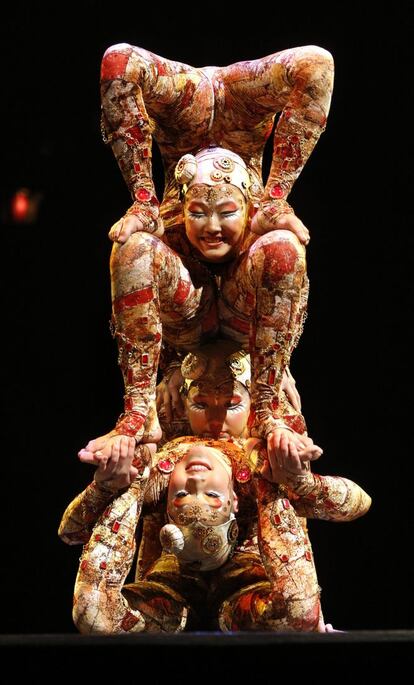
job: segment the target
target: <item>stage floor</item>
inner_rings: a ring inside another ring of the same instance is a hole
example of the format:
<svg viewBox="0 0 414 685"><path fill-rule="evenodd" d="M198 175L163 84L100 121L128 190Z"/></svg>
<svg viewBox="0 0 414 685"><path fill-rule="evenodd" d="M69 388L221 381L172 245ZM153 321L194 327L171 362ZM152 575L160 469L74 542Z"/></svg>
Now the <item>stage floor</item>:
<svg viewBox="0 0 414 685"><path fill-rule="evenodd" d="M70 634L0 635L0 659L3 667L10 666L14 675L41 676L44 682L48 675L58 678L74 678L78 682L92 682L95 677L101 682L119 683L144 681L150 685L178 683L195 678L210 681L230 681L232 685L247 682L276 684L279 679L303 677L309 682L335 682L343 676L352 676L358 684L358 674L382 675L391 673L394 677L414 665L414 631L397 630L393 631L356 631L326 634L284 633L186 633L178 635L153 634L93 636ZM57 671L51 668L52 663L57 663Z"/></svg>

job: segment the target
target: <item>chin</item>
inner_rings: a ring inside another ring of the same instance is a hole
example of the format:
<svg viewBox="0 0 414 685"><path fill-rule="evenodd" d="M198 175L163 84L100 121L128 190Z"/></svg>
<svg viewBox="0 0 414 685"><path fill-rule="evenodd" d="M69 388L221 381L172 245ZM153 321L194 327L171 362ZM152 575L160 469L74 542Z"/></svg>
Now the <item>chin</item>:
<svg viewBox="0 0 414 685"><path fill-rule="evenodd" d="M211 262L218 263L230 260L232 256L230 251L226 251L225 253L220 253L208 251L206 252L201 252L203 258L208 261Z"/></svg>

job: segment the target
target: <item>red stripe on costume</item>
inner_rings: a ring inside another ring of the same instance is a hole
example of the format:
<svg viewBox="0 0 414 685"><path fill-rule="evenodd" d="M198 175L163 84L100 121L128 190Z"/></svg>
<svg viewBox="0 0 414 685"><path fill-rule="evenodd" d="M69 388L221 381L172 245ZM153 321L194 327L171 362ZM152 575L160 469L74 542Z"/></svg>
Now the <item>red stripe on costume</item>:
<svg viewBox="0 0 414 685"><path fill-rule="evenodd" d="M116 299L113 304L114 313L119 313L126 309L133 307L138 304L142 304L147 303L153 300L153 290L151 285L149 287L138 290Z"/></svg>
<svg viewBox="0 0 414 685"><path fill-rule="evenodd" d="M190 282L180 279L176 290L174 296L173 300L174 304L183 304L185 301L190 291Z"/></svg>

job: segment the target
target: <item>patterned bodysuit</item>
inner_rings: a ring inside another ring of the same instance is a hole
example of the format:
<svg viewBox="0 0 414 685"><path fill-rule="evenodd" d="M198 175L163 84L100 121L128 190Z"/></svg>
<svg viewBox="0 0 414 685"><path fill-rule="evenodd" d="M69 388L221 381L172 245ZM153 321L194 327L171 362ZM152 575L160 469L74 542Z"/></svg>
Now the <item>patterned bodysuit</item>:
<svg viewBox="0 0 414 685"><path fill-rule="evenodd" d="M59 531L61 538L69 544L84 544L75 588L74 619L79 630L86 633L171 632L196 629L296 631L317 631L321 620L320 593L309 540L299 521L300 516L336 521L349 521L365 514L370 505L370 498L358 485L345 478L315 475L293 476L288 486L276 486L257 476L247 479L240 476L258 458L252 451L248 461L234 459L232 465L240 507L237 517L240 531L236 550L232 557L215 571L202 572L182 566L173 554L161 553L159 542L159 529L167 522L165 496L159 493L168 486L167 477L161 476L154 466L148 479L140 476L126 492L117 496L94 482L70 504L63 516ZM144 525L135 583L123 585L134 559L136 529L143 511ZM156 460L169 459L176 449L174 440L157 454ZM183 438L187 442L199 438Z"/></svg>
<svg viewBox="0 0 414 685"><path fill-rule="evenodd" d="M102 120L105 138L111 145L134 201L129 211L139 216L145 231L132 235L125 245L115 244L111 261L114 333L117 337L125 385L125 410L116 427L116 432L141 438L155 388L162 341L181 354L218 335L234 338L251 353L253 367L251 433L264 437L281 423L279 401L282 373L300 336L307 298L305 251L292 232L278 230L259 237L247 230L237 258L221 266L200 262L185 235L181 205L173 169L182 155L212 144L232 150L243 158L250 172L253 208L271 223L282 213L292 211L285 200L324 128L329 109L333 79L332 55L317 46L289 49L264 58L223 67L196 68L162 58L142 49L123 44L110 48L104 55L102 66ZM151 154L152 138L158 144L164 164L165 184L163 201L159 207L152 179ZM275 131L272 163L265 189L262 183L261 170L264 147L278 113L281 112ZM166 228L162 240L150 234L161 230Z"/></svg>

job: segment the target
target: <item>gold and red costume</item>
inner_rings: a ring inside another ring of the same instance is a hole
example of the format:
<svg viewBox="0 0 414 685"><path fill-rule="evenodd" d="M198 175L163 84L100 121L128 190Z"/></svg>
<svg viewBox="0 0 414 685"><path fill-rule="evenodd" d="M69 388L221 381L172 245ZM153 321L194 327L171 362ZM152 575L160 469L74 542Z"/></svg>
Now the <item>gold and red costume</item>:
<svg viewBox="0 0 414 685"><path fill-rule="evenodd" d="M254 473L260 460L260 447L246 456L236 445L185 437L167 443L156 456L156 464L151 470L147 467L141 469L141 474L126 492L115 494L94 482L71 503L64 514L59 531L61 538L70 544L84 544L75 589L74 618L79 631L88 633L169 632L196 629L295 631L318 631L321 622L320 595L311 548L298 516L348 522L366 513L370 505L370 498L359 486L345 478L308 474L292 477L286 486L273 485ZM182 566L175 555L161 552L158 533L167 520L165 499L170 469L194 441L219 448L231 463L241 508L238 515L239 535L234 553L219 569L206 572L197 571L197 566ZM134 583L123 585L134 559L137 526L142 512L145 521Z"/></svg>
<svg viewBox="0 0 414 685"><path fill-rule="evenodd" d="M289 193L325 126L332 91L333 65L331 54L315 46L290 49L264 58L223 67L196 68L159 57L143 49L124 44L111 47L104 55L101 74L102 120L105 138L111 145L134 201L128 213L137 214L145 231L133 234L124 245L115 244L111 260L114 332L117 337L125 385L125 409L116 426L116 432L141 439L155 389L162 342L182 354L219 334L236 340L251 353L253 370L251 432L263 438L282 423L279 403L282 375L301 333L308 291L304 248L290 231L272 231L259 237L248 231L235 259L223 264L212 264L200 261L186 236L180 196L173 172L181 156L212 145L233 151L245 161L251 180L249 191L259 226L276 224L279 215L293 211L286 202ZM164 198L159 207L152 178L151 155L152 138L159 145L165 172ZM265 189L260 178L263 152L277 113L281 113L275 131L272 163Z"/></svg>

